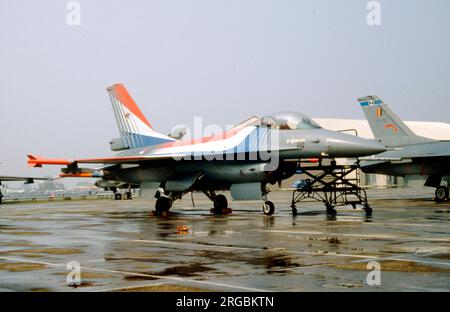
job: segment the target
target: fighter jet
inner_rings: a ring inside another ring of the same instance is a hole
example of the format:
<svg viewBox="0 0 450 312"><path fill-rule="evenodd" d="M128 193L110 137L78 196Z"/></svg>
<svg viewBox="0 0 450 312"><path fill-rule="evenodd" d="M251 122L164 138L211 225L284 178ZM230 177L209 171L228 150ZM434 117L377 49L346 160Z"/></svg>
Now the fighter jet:
<svg viewBox="0 0 450 312"><path fill-rule="evenodd" d="M424 185L436 188L435 197L435 201L444 201L449 199L450 173L450 141L438 141L416 135L383 101L376 96L369 96L358 99L374 135L378 142L389 148L389 150L373 157L367 157L368 161L361 162L361 169L365 172L404 177L410 175L418 175L428 177Z"/></svg>
<svg viewBox="0 0 450 312"><path fill-rule="evenodd" d="M25 181L25 184L29 184L34 183L34 180L49 180L45 178L30 177L26 177L8 176L1 176L0 174L0 185L2 185L2 182L9 181ZM0 188L0 204L2 204L3 196L3 195Z"/></svg>
<svg viewBox="0 0 450 312"><path fill-rule="evenodd" d="M66 176L88 176L92 174L101 175L104 181L118 181L133 186L151 182L156 183L159 188L156 194L155 212L159 214L167 213L175 201L191 191L202 192L213 201L214 212L229 212L227 197L215 192L229 190L234 200L249 200L264 199L263 212L267 215L274 214L275 205L267 199L268 190L267 185L278 183L295 174L299 159L318 158L357 157L370 155L386 151L385 147L375 141L324 129L305 115L294 112L285 112L263 117L252 117L224 132L205 137L176 139L172 136L156 132L123 85L116 84L107 88L121 137L110 141L111 150L119 152L116 156L108 157L68 160L64 159L50 159L29 155L28 164L36 168L45 165L67 165L62 170ZM80 168L78 164L102 164L100 168L92 169Z"/></svg>

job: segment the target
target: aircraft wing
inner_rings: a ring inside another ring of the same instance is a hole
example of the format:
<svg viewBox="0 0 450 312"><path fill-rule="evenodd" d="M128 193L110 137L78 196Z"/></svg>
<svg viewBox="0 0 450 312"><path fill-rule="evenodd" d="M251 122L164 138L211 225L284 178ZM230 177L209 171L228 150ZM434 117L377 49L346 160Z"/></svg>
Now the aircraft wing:
<svg viewBox="0 0 450 312"><path fill-rule="evenodd" d="M360 157L362 158L357 158L361 161L379 162L385 162L396 161L400 161L404 159L400 157Z"/></svg>
<svg viewBox="0 0 450 312"><path fill-rule="evenodd" d="M362 158L359 160L368 161L391 162L409 160L429 158L429 159L440 158L450 158L450 142L435 142L433 143L429 143L406 146L394 150L390 150L374 156L370 156Z"/></svg>
<svg viewBox="0 0 450 312"><path fill-rule="evenodd" d="M153 161L160 160L173 160L179 156L169 155L148 155L144 156L129 156L117 157L95 158L80 159L73 161L77 163L94 164L137 164L143 162Z"/></svg>
<svg viewBox="0 0 450 312"><path fill-rule="evenodd" d="M414 154L408 157L411 158L440 158L445 157L450 158L450 150L446 152L444 151L431 151Z"/></svg>
<svg viewBox="0 0 450 312"><path fill-rule="evenodd" d="M27 177L9 176L0 176L0 182L7 181L24 181L27 183L34 183L34 180L48 180L48 178L34 177Z"/></svg>
<svg viewBox="0 0 450 312"><path fill-rule="evenodd" d="M132 156L122 156L99 158L91 158L70 160L66 159L59 159L45 158L39 157L32 155L28 155L28 165L32 167L42 167L42 165L65 165L69 166L73 164L79 163L90 164L136 164L147 161L166 160L175 159L173 155L154 155Z"/></svg>

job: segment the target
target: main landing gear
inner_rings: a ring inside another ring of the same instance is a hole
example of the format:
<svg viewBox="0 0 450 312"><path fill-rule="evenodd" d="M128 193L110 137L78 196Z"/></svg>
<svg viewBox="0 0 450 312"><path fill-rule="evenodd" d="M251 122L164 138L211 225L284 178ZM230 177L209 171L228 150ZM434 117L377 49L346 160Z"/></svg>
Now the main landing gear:
<svg viewBox="0 0 450 312"><path fill-rule="evenodd" d="M164 190L165 189L160 188L155 194L156 201L155 204L155 209L154 213L155 215L166 216L169 214L169 211L172 206L173 202L177 199L181 198L181 193L179 196L175 196L178 194L172 193L173 192L166 194Z"/></svg>
<svg viewBox="0 0 450 312"><path fill-rule="evenodd" d="M313 166L309 165L303 166L299 162L299 170L309 177L305 183L293 190L291 206L293 215L297 214L296 204L307 199L310 199L322 202L325 204L327 216L333 218L337 216L336 206L350 205L355 209L357 205L362 205L367 217L371 216L373 211L368 203L366 191L360 187L359 165L339 165L333 160L330 165L323 165L321 161L319 165Z"/></svg>
<svg viewBox="0 0 450 312"><path fill-rule="evenodd" d="M168 213L172 205L172 201L167 197L160 197L156 200L155 207L155 213L159 215L169 214Z"/></svg>
<svg viewBox="0 0 450 312"><path fill-rule="evenodd" d="M224 195L220 194L217 195L214 191L203 191L203 192L213 203L213 207L211 210L212 213L217 214L225 214L232 213L232 209L228 207L228 201L226 197Z"/></svg>
<svg viewBox="0 0 450 312"><path fill-rule="evenodd" d="M118 188L113 188L112 190L114 194L114 199L117 200L122 200L122 198L126 200L131 200L132 198L132 193L130 189L128 189L123 195L116 189Z"/></svg>
<svg viewBox="0 0 450 312"><path fill-rule="evenodd" d="M175 201L182 198L187 192L170 192L166 193L161 187L155 194L156 201L154 214L162 216L168 215L170 209ZM232 209L228 207L228 201L226 197L221 194L217 194L213 191L202 191L213 203L213 208L211 208L211 212L215 214L225 214L232 213Z"/></svg>
<svg viewBox="0 0 450 312"><path fill-rule="evenodd" d="M435 194L435 201L437 202L441 202L448 201L449 199L449 185L445 186L440 186L436 189Z"/></svg>
<svg viewBox="0 0 450 312"><path fill-rule="evenodd" d="M112 190L114 194L114 199L117 200L121 200L122 198L122 194L119 192L118 192L117 188L113 188Z"/></svg>

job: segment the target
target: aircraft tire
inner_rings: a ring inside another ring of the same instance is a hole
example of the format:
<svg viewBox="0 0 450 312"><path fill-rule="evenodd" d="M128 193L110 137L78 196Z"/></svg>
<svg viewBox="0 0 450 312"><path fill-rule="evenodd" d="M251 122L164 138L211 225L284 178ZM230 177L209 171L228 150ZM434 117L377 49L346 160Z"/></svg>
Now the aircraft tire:
<svg viewBox="0 0 450 312"><path fill-rule="evenodd" d="M214 199L213 203L214 207L213 209L214 213L219 214L223 213L223 211L228 209L228 201L225 195L219 194L214 197Z"/></svg>
<svg viewBox="0 0 450 312"><path fill-rule="evenodd" d="M275 205L270 201L266 201L263 205L263 213L268 216L274 215L273 214L275 210Z"/></svg>
<svg viewBox="0 0 450 312"><path fill-rule="evenodd" d="M214 208L217 209L228 208L228 203L227 199L224 195L220 194L216 196L215 195L214 202Z"/></svg>
<svg viewBox="0 0 450 312"><path fill-rule="evenodd" d="M166 197L161 197L159 198L158 198L155 204L155 209L156 213L161 213L169 211L170 207L171 209L170 199Z"/></svg>
<svg viewBox="0 0 450 312"><path fill-rule="evenodd" d="M114 199L117 200L121 200L122 198L122 194L120 193L115 193L114 195Z"/></svg>
<svg viewBox="0 0 450 312"><path fill-rule="evenodd" d="M449 190L448 188L444 186L441 186L437 188L435 192L435 201L437 202L441 202L445 201L449 199Z"/></svg>

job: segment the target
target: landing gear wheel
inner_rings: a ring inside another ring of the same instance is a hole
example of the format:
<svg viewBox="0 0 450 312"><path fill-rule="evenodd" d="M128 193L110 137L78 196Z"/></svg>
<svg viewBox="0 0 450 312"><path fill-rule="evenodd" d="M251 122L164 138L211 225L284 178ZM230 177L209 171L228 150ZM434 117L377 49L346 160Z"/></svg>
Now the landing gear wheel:
<svg viewBox="0 0 450 312"><path fill-rule="evenodd" d="M441 186L437 188L435 194L435 201L437 202L441 202L445 201L449 199L449 190L448 188L444 186Z"/></svg>
<svg viewBox="0 0 450 312"><path fill-rule="evenodd" d="M155 204L155 210L157 214L163 214L168 212L171 207L171 203L169 198L165 197L161 197L159 198L158 198Z"/></svg>
<svg viewBox="0 0 450 312"><path fill-rule="evenodd" d="M114 195L114 199L117 200L121 200L122 198L122 194L120 193L115 193Z"/></svg>
<svg viewBox="0 0 450 312"><path fill-rule="evenodd" d="M125 200L131 200L132 198L132 193L129 191L128 190L125 194Z"/></svg>
<svg viewBox="0 0 450 312"><path fill-rule="evenodd" d="M332 205L327 204L326 207L327 216L328 215L334 217L337 215L337 211L335 209Z"/></svg>
<svg viewBox="0 0 450 312"><path fill-rule="evenodd" d="M214 207L215 209L219 209L228 208L228 203L227 199L224 195L220 194L216 196L215 195L214 202Z"/></svg>
<svg viewBox="0 0 450 312"><path fill-rule="evenodd" d="M213 204L214 205L213 212L216 214L231 213L231 209L228 208L228 203L227 199L224 195L220 194L214 197Z"/></svg>
<svg viewBox="0 0 450 312"><path fill-rule="evenodd" d="M275 207L272 201L266 201L263 205L263 213L268 216L274 215L273 214L275 210Z"/></svg>

